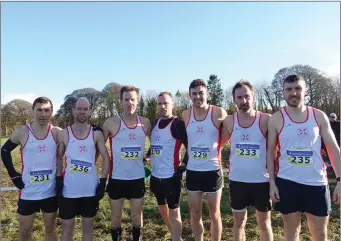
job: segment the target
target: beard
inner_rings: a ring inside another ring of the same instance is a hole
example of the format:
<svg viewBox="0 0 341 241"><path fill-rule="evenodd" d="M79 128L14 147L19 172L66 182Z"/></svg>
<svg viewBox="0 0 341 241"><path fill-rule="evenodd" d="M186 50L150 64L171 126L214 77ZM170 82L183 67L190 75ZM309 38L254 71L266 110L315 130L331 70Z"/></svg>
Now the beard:
<svg viewBox="0 0 341 241"><path fill-rule="evenodd" d="M84 117L77 117L76 119L78 123L86 123L88 120L88 118Z"/></svg>
<svg viewBox="0 0 341 241"><path fill-rule="evenodd" d="M248 104L242 104L238 106L238 108L239 110L245 112L243 113L247 113L250 109L250 105Z"/></svg>
<svg viewBox="0 0 341 241"><path fill-rule="evenodd" d="M298 107L301 103L300 97L289 97L286 101L287 105L294 108Z"/></svg>

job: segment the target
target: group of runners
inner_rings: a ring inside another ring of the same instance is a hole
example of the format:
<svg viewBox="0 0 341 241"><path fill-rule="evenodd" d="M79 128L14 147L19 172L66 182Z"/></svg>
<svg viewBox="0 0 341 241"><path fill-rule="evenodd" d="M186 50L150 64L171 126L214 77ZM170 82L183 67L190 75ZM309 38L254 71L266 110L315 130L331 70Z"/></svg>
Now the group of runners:
<svg viewBox="0 0 341 241"><path fill-rule="evenodd" d="M322 137L338 183L331 197L336 204L340 202L340 150L325 112L304 104L306 81L299 75L291 75L283 80L283 96L287 105L272 115L254 110L255 96L254 89L250 82L241 80L233 86L233 100L238 110L229 116L223 108L208 104L208 87L202 79L193 80L188 88L192 106L183 112L181 118L173 115L173 99L171 93L162 91L157 98L157 109L160 117L152 125L148 119L138 115L139 90L132 86L123 86L120 91L123 112L106 120L102 127L89 125L89 119L91 114L89 101L83 97L78 99L73 109L74 124L64 129L51 125L53 109L52 101L45 97L37 98L33 104L35 118L33 122L15 130L1 149L2 160L14 185L19 189L18 213L19 217L20 241L30 241L36 212L42 211L45 228L45 240L57 241L56 222L58 208L62 226L61 241L72 241L76 215L82 216L82 241L93 240L94 219L99 209L99 202L107 192L110 199L111 215L111 235L113 241L122 240L122 210L125 199L130 200L132 227L131 233L133 241L142 240L143 208L145 190L145 163L151 162L150 190L156 197L160 214L168 228L173 241L181 241L182 225L180 206L182 183L185 179L194 241L203 241L202 200L206 197L210 221L210 236L212 241L220 241L223 231L220 208L224 177L222 169L221 149L230 141L230 151L228 179L230 203L233 216L233 241L245 240L245 226L247 218L247 206L253 206L256 210L256 216L261 241L273 240L270 213L273 207L283 215L285 241L299 241L302 212L306 215L309 230L314 241L327 241L327 227L331 206L331 200L325 163L321 156L321 143ZM21 173L14 168L11 152L20 144L22 166ZM102 162L101 177L96 168L96 161L100 154ZM150 149L145 153L146 138L150 138ZM105 145L109 137L110 145L109 154ZM182 145L187 152L181 159Z"/></svg>

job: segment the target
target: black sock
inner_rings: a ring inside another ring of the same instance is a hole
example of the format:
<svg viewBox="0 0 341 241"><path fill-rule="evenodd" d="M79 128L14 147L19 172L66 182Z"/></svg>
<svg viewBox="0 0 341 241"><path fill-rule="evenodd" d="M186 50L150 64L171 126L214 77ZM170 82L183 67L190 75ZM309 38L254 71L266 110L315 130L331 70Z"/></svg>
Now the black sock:
<svg viewBox="0 0 341 241"><path fill-rule="evenodd" d="M112 227L111 231L112 241L120 241L121 239L121 235L122 231L121 227L119 228L117 228L113 229Z"/></svg>
<svg viewBox="0 0 341 241"><path fill-rule="evenodd" d="M140 239L140 234L141 228L137 228L133 226L132 235L133 233L133 241L139 241Z"/></svg>

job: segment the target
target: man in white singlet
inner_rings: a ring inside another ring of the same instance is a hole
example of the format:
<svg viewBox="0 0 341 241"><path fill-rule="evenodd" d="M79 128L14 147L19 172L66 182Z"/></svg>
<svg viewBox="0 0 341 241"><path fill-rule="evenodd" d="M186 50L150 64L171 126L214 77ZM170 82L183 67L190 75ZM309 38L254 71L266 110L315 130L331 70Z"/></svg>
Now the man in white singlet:
<svg viewBox="0 0 341 241"><path fill-rule="evenodd" d="M152 169L150 181L150 189L154 194L157 200L159 212L167 226L172 237L172 241L181 241L182 223L180 212L180 198L182 183L182 174L186 166L188 158L187 151L184 158L181 165L180 157L181 159L181 146L184 145L187 150L187 136L184 121L172 115L173 105L173 99L171 93L167 92L161 92L157 99L157 108L160 118L155 121L151 136L151 145L150 152Z"/></svg>
<svg viewBox="0 0 341 241"><path fill-rule="evenodd" d="M223 177L221 161L221 151L226 141L222 140L221 133L222 124L227 115L226 111L219 107L207 104L208 90L206 83L200 79L192 81L189 87L189 96L191 99L193 107L184 111L181 118L185 121L188 140L188 151L189 157L186 174L186 185L188 193L188 200L190 208L192 230L194 235L195 241L203 241L202 204L203 193L206 193L207 201L210 217L211 227L210 229L212 241L217 241L221 240L222 226L220 209L220 205L223 183Z"/></svg>
<svg viewBox="0 0 341 241"><path fill-rule="evenodd" d="M56 222L56 214L58 207L58 203L55 191L56 179L56 157L57 147L56 140L58 133L61 129L51 125L50 121L53 113L53 106L51 100L45 97L38 97L33 103L34 122L31 124L27 124L22 127L15 130L6 142L1 149L1 157L12 181L19 190L19 198L17 211L19 215L19 241L25 241L32 240L32 232L36 212L42 210L45 229L45 241L57 241ZM21 159L22 161L21 174L14 169L11 153L18 145L21 145Z"/></svg>
<svg viewBox="0 0 341 241"><path fill-rule="evenodd" d="M235 84L232 90L233 100L237 108L237 112L225 119L223 137L229 139L231 148L229 172L229 178L230 200L234 221L233 230L233 241L246 241L245 228L247 217L247 206L254 206L256 209L256 217L258 226L260 230L260 241L273 241L270 215L271 205L269 193L269 185L268 174L266 168L266 141L268 122L271 115L253 110L255 99L255 95L253 87L249 82L241 80Z"/></svg>
<svg viewBox="0 0 341 241"><path fill-rule="evenodd" d="M277 112L273 114L269 121L268 128L268 142L267 165L270 178L270 193L271 199L275 202L275 210L281 212L284 224L284 235L286 241L298 241L300 232L301 222L301 213L305 213L308 223L308 227L314 241L327 241L327 229L328 219L331 209L331 203L326 168L325 164L321 156L321 138L323 138L328 154L330 160L337 178L337 184L333 194L333 200L338 204L340 200L340 149L330 126L329 120L325 113L318 109L305 105L304 100L307 88L304 78L298 75L290 75L283 80L283 96L287 105ZM277 144L280 150L280 154L278 162L279 166L277 176L275 177L276 148Z"/></svg>
<svg viewBox="0 0 341 241"><path fill-rule="evenodd" d="M74 218L78 215L82 216L82 241L93 241L93 226L94 218L97 213L99 202L103 197L105 192L105 187L109 170L109 156L105 145L103 133L100 131L96 131L88 123L91 114L89 101L85 97L81 97L77 101L73 110L74 119L75 123L63 130L58 137L57 193L59 200L59 216L62 221L62 230L61 241L72 241L75 221ZM96 148L102 157L102 172L100 182L98 180L98 172L96 166ZM64 161L65 154L65 170L63 165Z"/></svg>
<svg viewBox="0 0 341 241"><path fill-rule="evenodd" d="M135 241L141 240L141 229L143 225L142 209L144 200L145 186L144 154L146 137L150 137L151 125L149 120L136 114L136 110L139 102L139 90L132 86L123 86L120 91L120 98L124 112L106 120L103 126L105 141L109 137L110 142L111 162L109 178L109 182L107 186L107 191L110 198L111 212L111 233L113 241L121 240L121 220L123 205L125 199L130 200L132 221L132 240Z"/></svg>

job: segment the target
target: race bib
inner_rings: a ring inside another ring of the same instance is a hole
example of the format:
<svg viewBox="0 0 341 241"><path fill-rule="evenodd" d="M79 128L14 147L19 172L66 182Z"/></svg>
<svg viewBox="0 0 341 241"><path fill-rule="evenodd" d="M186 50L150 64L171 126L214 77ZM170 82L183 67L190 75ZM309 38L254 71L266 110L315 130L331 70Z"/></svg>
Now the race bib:
<svg viewBox="0 0 341 241"><path fill-rule="evenodd" d="M151 145L151 155L155 157L159 157L162 156L163 146L159 145Z"/></svg>
<svg viewBox="0 0 341 241"><path fill-rule="evenodd" d="M260 145L258 144L242 143L244 144L236 144L236 154L238 157L249 158L259 158Z"/></svg>
<svg viewBox="0 0 341 241"><path fill-rule="evenodd" d="M194 146L196 147L191 147L191 155L194 160L208 160L209 158L210 148L206 147L200 147Z"/></svg>
<svg viewBox="0 0 341 241"><path fill-rule="evenodd" d="M141 151L141 147L123 147L125 148L121 148L121 158L125 160L135 160L139 159Z"/></svg>
<svg viewBox="0 0 341 241"><path fill-rule="evenodd" d="M313 151L305 150L287 150L286 155L287 153L287 160L288 160L290 164L295 165L304 166L308 166L312 164Z"/></svg>
<svg viewBox="0 0 341 241"><path fill-rule="evenodd" d="M76 160L71 160L70 171L74 173L87 174L89 173L92 168L92 163L84 161Z"/></svg>
<svg viewBox="0 0 341 241"><path fill-rule="evenodd" d="M52 178L52 170L41 170L39 171L31 171L30 174L30 183L33 184L37 184L50 182Z"/></svg>

